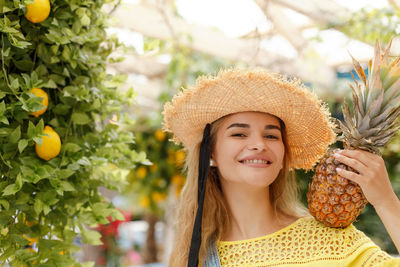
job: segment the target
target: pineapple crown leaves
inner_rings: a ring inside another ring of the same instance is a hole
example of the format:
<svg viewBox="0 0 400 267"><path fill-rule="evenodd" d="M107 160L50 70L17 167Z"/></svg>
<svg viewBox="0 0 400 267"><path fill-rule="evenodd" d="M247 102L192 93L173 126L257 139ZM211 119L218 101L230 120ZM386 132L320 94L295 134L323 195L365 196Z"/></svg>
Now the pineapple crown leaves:
<svg viewBox="0 0 400 267"><path fill-rule="evenodd" d="M343 108L344 121L339 123L342 133L338 140L343 141L346 147L358 148L379 154L379 147L384 146L389 140L400 128L400 120L398 119L400 115L400 56L391 61L390 51L391 41L382 54L378 40L375 45L373 58L369 63L369 72L368 79L365 73L359 62L352 57L354 67L356 72L362 83L357 82L353 74L352 75L354 83L349 85L352 90L352 100L353 108L352 112L345 101Z"/></svg>

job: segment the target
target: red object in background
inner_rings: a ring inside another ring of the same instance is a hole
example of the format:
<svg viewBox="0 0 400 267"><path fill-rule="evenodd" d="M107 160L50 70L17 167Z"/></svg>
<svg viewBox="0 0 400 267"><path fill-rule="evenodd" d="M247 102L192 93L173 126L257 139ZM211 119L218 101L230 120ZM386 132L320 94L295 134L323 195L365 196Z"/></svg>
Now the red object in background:
<svg viewBox="0 0 400 267"><path fill-rule="evenodd" d="M105 266L106 264L106 258L102 256L98 258L96 262L97 265L101 266Z"/></svg>
<svg viewBox="0 0 400 267"><path fill-rule="evenodd" d="M124 216L124 220L114 220L113 222L111 216L107 218L109 222L108 224L99 224L96 230L102 235L100 240L104 243L100 246L103 255L98 258L96 262L97 266L107 266L109 262L116 262L124 255L118 247L117 240L119 236L118 229L120 224L130 221L132 216L130 212L119 210L122 214Z"/></svg>
<svg viewBox="0 0 400 267"><path fill-rule="evenodd" d="M124 220L114 220L113 222L111 216L108 217L108 219L110 223L105 225L99 225L96 230L100 232L101 233L103 237L112 236L117 237L119 236L118 232L118 228L120 224L131 220L131 213L130 213L126 211L119 210L123 215L124 216Z"/></svg>

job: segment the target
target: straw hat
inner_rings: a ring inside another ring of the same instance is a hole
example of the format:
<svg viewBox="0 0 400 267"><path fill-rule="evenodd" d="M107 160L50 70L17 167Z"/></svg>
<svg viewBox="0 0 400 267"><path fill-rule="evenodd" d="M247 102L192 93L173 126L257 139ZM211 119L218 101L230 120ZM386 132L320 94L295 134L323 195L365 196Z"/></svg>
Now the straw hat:
<svg viewBox="0 0 400 267"><path fill-rule="evenodd" d="M335 135L329 112L324 104L298 80L288 80L284 77L261 70L251 70L230 69L221 71L215 76L207 76L199 78L194 86L185 89L164 106L164 130L173 133L173 140L177 143L182 143L186 148L190 149L201 142L204 129L207 123L211 123L226 115L240 112L251 111L265 112L276 116L284 121L287 133L287 141L290 153L290 160L289 167L294 169L298 168L311 169L318 159L323 156L329 145L335 141Z"/></svg>

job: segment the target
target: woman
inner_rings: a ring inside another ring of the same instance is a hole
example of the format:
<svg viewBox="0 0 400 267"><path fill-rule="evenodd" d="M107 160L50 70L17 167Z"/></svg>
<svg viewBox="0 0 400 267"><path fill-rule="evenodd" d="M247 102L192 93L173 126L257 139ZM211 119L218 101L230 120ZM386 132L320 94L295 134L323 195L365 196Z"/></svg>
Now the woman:
<svg viewBox="0 0 400 267"><path fill-rule="evenodd" d="M329 228L315 221L297 199L297 184L291 170L301 168L309 170L324 153L335 138L329 113L324 105L298 81L290 81L263 71L226 70L221 72L215 77L205 77L198 79L196 85L175 96L171 103L167 103L164 110L164 128L174 134L174 141L183 143L187 152L187 181L181 196L176 233L176 243L170 259L170 267L191 266L322 266L400 266L400 259L395 259L379 249L374 243L352 225L344 229ZM368 167L368 161L380 161L381 166L370 173L379 174L379 187L371 184L362 188L367 198L379 203L379 214L384 222L396 246L400 250L400 236L395 232L400 220L400 202L392 190L383 161L368 152L358 151L343 151L336 159L357 170L360 163ZM342 176L354 180L352 173L342 172Z"/></svg>

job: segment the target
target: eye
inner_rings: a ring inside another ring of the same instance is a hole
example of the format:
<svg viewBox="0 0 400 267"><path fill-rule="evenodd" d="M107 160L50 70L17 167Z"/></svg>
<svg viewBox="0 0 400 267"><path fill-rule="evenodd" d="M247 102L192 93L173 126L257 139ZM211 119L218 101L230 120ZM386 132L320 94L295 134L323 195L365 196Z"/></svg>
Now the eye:
<svg viewBox="0 0 400 267"><path fill-rule="evenodd" d="M274 135L266 135L265 138L270 139L279 139L279 137Z"/></svg>
<svg viewBox="0 0 400 267"><path fill-rule="evenodd" d="M246 135L242 133L235 133L230 136L234 137L245 137Z"/></svg>

